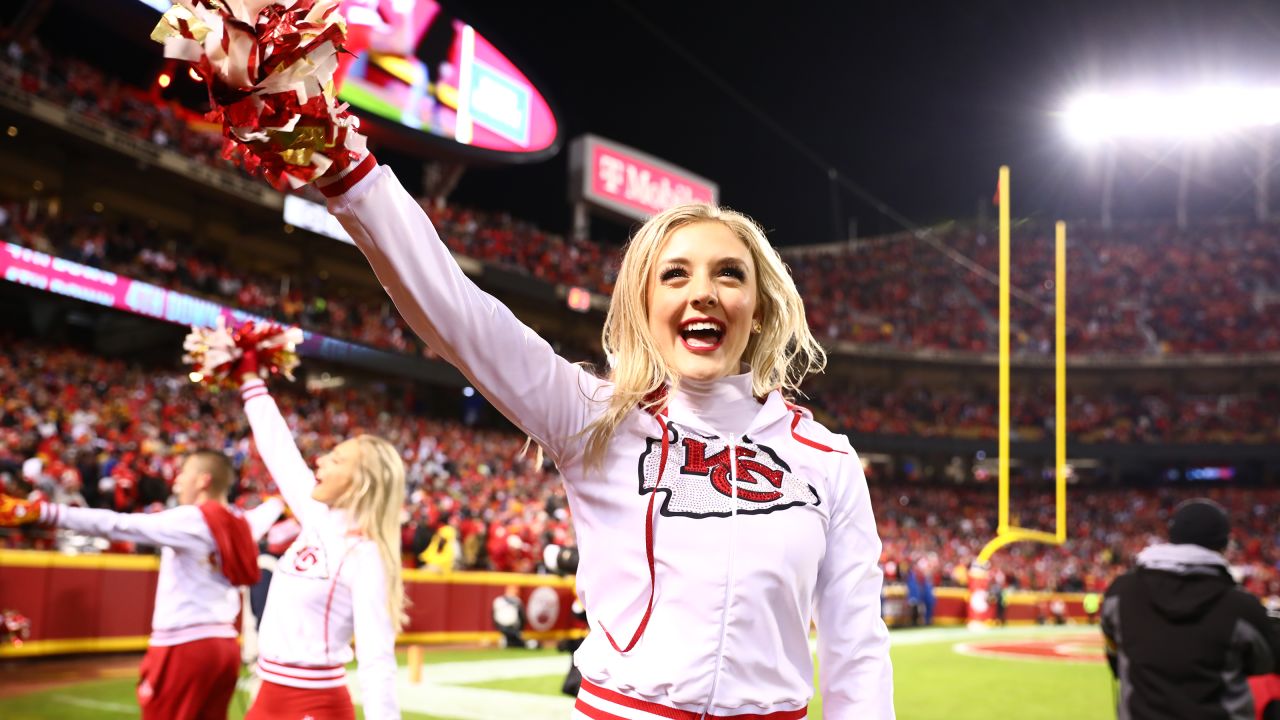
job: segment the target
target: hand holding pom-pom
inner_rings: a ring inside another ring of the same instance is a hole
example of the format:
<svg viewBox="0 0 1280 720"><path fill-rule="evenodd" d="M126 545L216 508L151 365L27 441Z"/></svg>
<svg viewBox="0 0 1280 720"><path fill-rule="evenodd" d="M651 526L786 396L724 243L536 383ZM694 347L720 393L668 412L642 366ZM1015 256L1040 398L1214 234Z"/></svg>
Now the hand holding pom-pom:
<svg viewBox="0 0 1280 720"><path fill-rule="evenodd" d="M360 123L334 97L333 77L347 30L338 9L339 0L177 0L152 32L152 39L165 45L165 56L192 64L205 81L213 109L208 118L223 125L224 155L251 172L261 172L276 189L297 188L326 175L335 176L365 156L365 138L356 131Z"/></svg>
<svg viewBox="0 0 1280 720"><path fill-rule="evenodd" d="M19 648L30 636L31 621L24 615L12 610L5 610L0 616L0 640Z"/></svg>
<svg viewBox="0 0 1280 720"><path fill-rule="evenodd" d="M292 370L299 364L296 348L303 340L302 330L295 328L287 328L268 322L258 323L251 321L229 329L221 317L214 328L193 328L184 341L184 362L193 365L193 380L202 381L217 387L236 388L246 375L255 375L265 379L275 373L293 380Z"/></svg>
<svg viewBox="0 0 1280 720"><path fill-rule="evenodd" d="M0 494L0 527L19 527L39 522L42 514L43 501L31 501L18 499L7 495Z"/></svg>

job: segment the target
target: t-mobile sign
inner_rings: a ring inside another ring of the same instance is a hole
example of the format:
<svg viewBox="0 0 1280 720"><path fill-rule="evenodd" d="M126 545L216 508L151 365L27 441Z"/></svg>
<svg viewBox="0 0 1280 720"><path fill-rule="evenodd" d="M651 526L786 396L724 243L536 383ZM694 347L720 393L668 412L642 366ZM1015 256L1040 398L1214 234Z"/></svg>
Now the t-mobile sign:
<svg viewBox="0 0 1280 720"><path fill-rule="evenodd" d="M585 135L576 139L571 148L571 167L574 201L584 201L628 218L641 220L676 205L692 202L718 203L718 187L715 183L679 167L624 145L592 135Z"/></svg>

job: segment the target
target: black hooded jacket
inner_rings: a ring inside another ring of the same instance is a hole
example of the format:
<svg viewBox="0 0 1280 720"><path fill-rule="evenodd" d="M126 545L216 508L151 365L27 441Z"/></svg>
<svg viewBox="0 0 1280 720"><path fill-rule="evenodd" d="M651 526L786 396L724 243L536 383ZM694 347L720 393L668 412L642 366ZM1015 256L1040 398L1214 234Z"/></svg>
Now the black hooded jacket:
<svg viewBox="0 0 1280 720"><path fill-rule="evenodd" d="M1280 640L1259 600L1236 585L1221 554L1193 545L1155 545L1140 553L1138 568L1116 579L1106 592L1102 610L1102 628L1107 640L1107 657L1120 684L1116 715L1122 720L1254 720L1254 706L1246 676L1274 672L1280 653Z"/></svg>

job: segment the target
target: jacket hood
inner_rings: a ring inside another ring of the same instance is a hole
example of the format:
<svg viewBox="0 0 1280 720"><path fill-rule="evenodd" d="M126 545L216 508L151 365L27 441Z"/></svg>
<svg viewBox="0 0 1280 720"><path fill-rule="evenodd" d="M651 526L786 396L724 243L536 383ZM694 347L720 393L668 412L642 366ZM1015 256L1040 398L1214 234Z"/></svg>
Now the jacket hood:
<svg viewBox="0 0 1280 720"><path fill-rule="evenodd" d="M1138 555L1138 579L1144 586L1153 607L1165 617L1174 622L1187 621L1203 616L1221 596L1231 590L1235 584L1230 575L1227 560L1220 554L1197 545L1183 544L1158 544L1147 548Z"/></svg>

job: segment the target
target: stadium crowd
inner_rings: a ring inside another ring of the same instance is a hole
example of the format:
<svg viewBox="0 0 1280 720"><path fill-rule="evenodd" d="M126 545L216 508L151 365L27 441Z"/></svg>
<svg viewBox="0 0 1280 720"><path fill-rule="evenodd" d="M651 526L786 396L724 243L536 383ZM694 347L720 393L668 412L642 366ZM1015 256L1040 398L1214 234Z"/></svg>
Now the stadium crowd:
<svg viewBox="0 0 1280 720"><path fill-rule="evenodd" d="M253 504L274 488L253 447L237 394L196 387L184 376L30 340L8 338L0 347L0 471L10 493L39 493L55 500L143 513L163 507L182 454L200 445L227 451L240 471L239 504ZM533 452L522 452L525 439L516 432L471 428L458 421L427 418L415 413L412 393L359 391L350 387L309 392L279 381L272 388L305 456L312 459L345 437L364 431L381 434L402 450L408 470L409 491L403 515L406 556L417 556L443 525L454 528L458 568L536 571L545 545L573 542L567 507L557 471ZM1143 490L1072 493L1070 541L1062 549L1020 544L1000 555L995 567L1020 588L1069 590L1100 587L1163 529L1164 514L1192 490ZM892 486L874 482L873 501L885 546L884 561L892 577L923 562L938 584L963 581L963 573L992 532L994 507L990 487ZM1259 588L1280 594L1280 540L1272 509L1280 504L1280 489L1235 488L1214 493L1232 511L1245 543L1232 549L1232 559ZM1025 492L1018 522L1034 527L1053 527L1054 498ZM52 536L37 534L0 536L0 544L52 543Z"/></svg>
<svg viewBox="0 0 1280 720"><path fill-rule="evenodd" d="M1280 302L1280 227L1240 222L1207 222L1180 232L1171 220L1124 224L1107 233L1087 223L1072 225L1067 247L1067 345L1068 353L1162 355L1280 351L1280 324L1271 308ZM822 338L907 349L995 352L998 345L997 286L908 233L821 250L808 250L787 256L809 305L811 324ZM1052 229L1028 221L1015 228L1011 254L1011 282L1021 293L1011 302L1014 352L1047 355L1053 351L1054 281ZM966 227L932 231L934 241L971 260L994 276L998 268L998 247L992 235Z"/></svg>
<svg viewBox="0 0 1280 720"><path fill-rule="evenodd" d="M1181 354L1263 352L1280 350L1280 325L1269 308L1278 302L1276 278L1280 276L1280 227L1240 221L1205 221L1180 232L1170 220L1123 223L1108 233L1086 222L1072 225L1068 247L1068 349L1080 353L1118 353ZM1040 300L1041 307L1053 307L1053 228L1026 222L1014 236L1014 283ZM1052 313L1016 302L1022 348L1043 354L1051 351ZM956 231L947 243L992 271L998 267L996 242L976 232ZM996 287L966 273L963 278L985 307L996 308Z"/></svg>
<svg viewBox="0 0 1280 720"><path fill-rule="evenodd" d="M72 58L54 56L44 50L36 38L23 43L6 41L6 51L0 59L0 78L30 94L55 102L82 116L116 128L138 138L217 167L232 169L232 164L221 156L222 140L217 126L205 120L202 115L152 91L133 87L105 74L89 64ZM451 250L551 282L570 283L604 293L611 292L617 251L593 242L572 240L546 232L503 213L487 213L450 207L432 208L432 218ZM322 202L314 190L307 197Z"/></svg>
<svg viewBox="0 0 1280 720"><path fill-rule="evenodd" d="M423 348L384 296L376 300L356 300L319 277L297 273L259 274L234 265L215 251L196 248L176 237L139 222L126 220L112 221L94 213L77 218L51 216L34 203L0 202L0 240L199 297L324 334L398 352L419 353Z"/></svg>
<svg viewBox="0 0 1280 720"><path fill-rule="evenodd" d="M273 491L233 393L214 394L192 386L185 377L26 340L0 343L0 475L8 491L141 513L164 506L180 455L199 445L226 450L240 469L239 503L250 504ZM1280 299L1280 227L1241 223L1205 223L1180 232L1167 220L1124 225L1105 233L1086 224L1072 227L1068 255L1068 348L1072 353L1185 354L1279 351L1280 323L1271 309ZM415 558L442 526L457 534L457 567L533 572L546 544L573 542L567 507L555 468L524 452L521 435L417 416L411 396L344 389L308 392L280 385L275 392L306 456L314 457L348 434L364 429L390 438L405 453L410 489L403 516L406 554ZM0 202L0 237L10 242L220 302L333 336L407 354L427 352L384 299L358 301L303 273L252 274L233 268L227 259L139 222L45 215L36 203ZM908 350L995 351L996 289L990 283L909 234L787 254L787 261L807 302L810 323L821 339ZM0 74L7 85L187 157L228 169L216 128L195 112L74 59L52 56L37 44L5 41ZM1007 585L1036 589L1099 590L1147 543L1161 537L1170 507L1199 490L1143 490L1081 492L1071 496L1069 541L1061 548L1019 544L998 555L994 569ZM1277 389L1246 395L1121 391L1073 394L1068 412L1071 436L1084 442L1269 443L1280 441ZM883 564L892 579L920 567L938 584L963 583L965 570L993 531L993 506L986 488L891 488L876 484L872 495L885 545ZM508 216L445 205L432 207L432 216L451 250L543 279L611 292L618 250L602 243L560 237ZM869 387L816 392L819 410L848 432L981 438L994 437L996 399L982 388ZM1025 222L1015 232L1012 275L1022 298L1014 302L1015 348L1022 353L1052 352L1053 265L1050 229ZM1278 490L1235 488L1214 493L1232 512L1243 539L1228 555L1254 593L1280 595L1280 544L1272 509L1280 504ZM1019 439L1040 439L1051 432L1052 398L1040 389L1014 396L1014 423ZM935 231L935 241L993 272L998 265L992 235L968 227ZM1022 503L1020 525L1053 527L1053 498L1036 495ZM0 536L0 545L55 542L38 534Z"/></svg>
<svg viewBox="0 0 1280 720"><path fill-rule="evenodd" d="M1068 397L1067 432L1076 440L1091 443L1183 443L1262 444L1280 442L1280 391L1272 386L1257 392L1233 394L1181 392L1170 389L1142 392L1121 388L1105 391L1071 392ZM816 387L810 391L816 409L845 432L923 437L997 438L998 400L994 389L905 385L889 388L870 386L852 388L847 385L839 387ZM1029 391L1015 389L1011 396L1011 426L1014 440L1035 441L1053 437L1054 397L1048 388Z"/></svg>
<svg viewBox="0 0 1280 720"><path fill-rule="evenodd" d="M176 372L160 372L64 348L54 348L23 340L5 340L0 351L0 471L10 492L37 492L56 501L142 512L163 508L183 454L201 446L227 451L241 474L236 502L250 505L275 489L254 448L237 392L210 392ZM347 388L310 394L280 381L273 390L305 456L312 460L345 438L363 431L381 435L403 450L409 489L404 515L405 549L421 551L441 524L452 524L458 532L460 566L517 571L533 571L547 542L567 542L570 527L562 489L552 465L539 465L536 452L522 453L524 438L514 433L468 427L459 422L425 418L411 412L412 394L393 392L366 393Z"/></svg>
<svg viewBox="0 0 1280 720"><path fill-rule="evenodd" d="M1068 531L1066 544L1056 547L1033 543L1015 543L993 556L991 569L1005 587L1072 592L1102 592L1114 577L1131 568L1136 555L1148 545L1167 541L1169 515L1181 500L1207 496L1225 506L1232 518L1234 540L1225 554L1244 587L1259 597L1280 597L1280 527L1274 522L1274 510L1280 503L1280 488L1091 489L1087 492L1068 492ZM911 568L922 568L935 586L967 586L967 572L986 542L995 536L995 499L992 487L901 488L872 485L872 503L884 546L882 561L890 580L902 580ZM1010 522L1018 527L1053 529L1056 507L1052 492L1021 492L1014 488Z"/></svg>
<svg viewBox="0 0 1280 720"><path fill-rule="evenodd" d="M1068 246L1068 349L1070 353L1150 355L1280 351L1280 322L1270 308L1280 302L1280 227L1239 222L1205 222L1180 232L1171 221L1132 222L1107 233L1086 223L1072 224ZM993 352L997 348L996 286L909 233L829 248L788 253L787 260L807 302L810 323L821 339L900 349ZM0 74L15 86L190 157L225 166L214 129L197 114L148 91L129 86L78 60L52 56L35 42L9 42L0 63ZM586 240L568 240L505 214L434 205L430 212L453 251L550 281L583 286L608 294L615 276L618 248ZM1051 228L1027 221L1015 227L1012 278L1020 293L1013 303L1014 349L1019 352L1042 355L1052 352L1053 265ZM997 268L997 246L990 233L956 227L932 231L934 242L994 273ZM395 321L376 311L359 335L375 335L383 346L410 343ZM305 285L293 285L306 298Z"/></svg>

